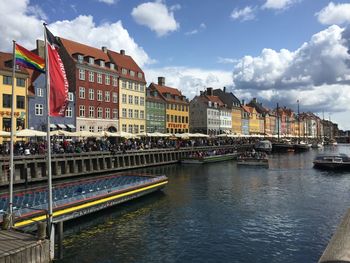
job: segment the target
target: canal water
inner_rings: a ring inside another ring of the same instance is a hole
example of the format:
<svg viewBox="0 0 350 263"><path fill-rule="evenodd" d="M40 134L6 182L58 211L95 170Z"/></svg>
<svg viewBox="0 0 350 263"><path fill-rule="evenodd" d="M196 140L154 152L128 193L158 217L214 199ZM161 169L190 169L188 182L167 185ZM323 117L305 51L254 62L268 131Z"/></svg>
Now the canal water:
<svg viewBox="0 0 350 263"><path fill-rule="evenodd" d="M275 154L271 156L269 169L237 167L234 161L201 165L174 165L148 169L147 172L166 174L169 178L169 185L161 192L123 204L108 210L65 224L64 259L59 262L225 262L299 262L303 263L317 262L345 212L350 206L350 173L318 171L312 168L312 161L318 152L341 152L350 154L350 145L340 145L335 147L328 147L324 151L314 150L304 153Z"/></svg>

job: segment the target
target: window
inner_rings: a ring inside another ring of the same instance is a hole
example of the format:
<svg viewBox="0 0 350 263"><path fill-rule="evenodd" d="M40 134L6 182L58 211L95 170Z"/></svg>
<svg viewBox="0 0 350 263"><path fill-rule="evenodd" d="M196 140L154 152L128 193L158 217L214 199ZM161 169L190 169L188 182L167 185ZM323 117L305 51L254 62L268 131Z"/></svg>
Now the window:
<svg viewBox="0 0 350 263"><path fill-rule="evenodd" d="M133 84L134 83L130 82L128 84L128 89L132 90L133 88Z"/></svg>
<svg viewBox="0 0 350 263"><path fill-rule="evenodd" d="M78 55L78 61L79 63L83 63L83 56L82 55Z"/></svg>
<svg viewBox="0 0 350 263"><path fill-rule="evenodd" d="M126 89L125 88L127 87L127 83L124 79L122 82L122 88Z"/></svg>
<svg viewBox="0 0 350 263"><path fill-rule="evenodd" d="M35 104L35 115L40 116L44 115L43 114L43 104Z"/></svg>
<svg viewBox="0 0 350 263"><path fill-rule="evenodd" d="M16 78L16 85L19 87L25 87L25 79L23 78Z"/></svg>
<svg viewBox="0 0 350 263"><path fill-rule="evenodd" d="M3 76L3 84L6 85L12 85L12 77L8 76Z"/></svg>
<svg viewBox="0 0 350 263"><path fill-rule="evenodd" d="M122 74L125 75L127 74L127 69L123 68L122 69Z"/></svg>
<svg viewBox="0 0 350 263"><path fill-rule="evenodd" d="M139 83L135 83L134 86L135 91L139 91L139 88L140 84Z"/></svg>
<svg viewBox="0 0 350 263"><path fill-rule="evenodd" d="M3 107L6 108L11 108L12 104L12 95L7 94L3 94Z"/></svg>
<svg viewBox="0 0 350 263"><path fill-rule="evenodd" d="M94 58L90 57L89 58L89 64L94 64Z"/></svg>
<svg viewBox="0 0 350 263"><path fill-rule="evenodd" d="M139 118L139 110L134 110L134 116L135 118Z"/></svg>
<svg viewBox="0 0 350 263"><path fill-rule="evenodd" d="M71 117L73 116L73 112L72 107L67 107L65 116L68 117L72 118Z"/></svg>
<svg viewBox="0 0 350 263"><path fill-rule="evenodd" d="M74 101L74 94L72 92L68 92L68 101Z"/></svg>
<svg viewBox="0 0 350 263"><path fill-rule="evenodd" d="M97 118L102 118L102 109L103 108L99 107L97 109Z"/></svg>
<svg viewBox="0 0 350 263"><path fill-rule="evenodd" d="M110 102L110 92L109 91L105 91L105 100L106 102Z"/></svg>
<svg viewBox="0 0 350 263"><path fill-rule="evenodd" d="M122 94L122 103L126 103L127 98L126 94Z"/></svg>
<svg viewBox="0 0 350 263"><path fill-rule="evenodd" d="M114 71L115 67L115 64L111 63L110 65L110 69L113 69Z"/></svg>
<svg viewBox="0 0 350 263"><path fill-rule="evenodd" d="M124 107L122 110L122 117L125 118L126 118L127 112L126 114L126 110Z"/></svg>
<svg viewBox="0 0 350 263"><path fill-rule="evenodd" d="M134 110L130 109L128 111L128 118L133 118L133 111Z"/></svg>
<svg viewBox="0 0 350 263"><path fill-rule="evenodd" d="M97 101L102 101L103 97L102 99L102 92L103 91L99 90L97 92Z"/></svg>
<svg viewBox="0 0 350 263"><path fill-rule="evenodd" d="M106 85L110 85L110 76L106 74L105 77L105 83Z"/></svg>
<svg viewBox="0 0 350 263"><path fill-rule="evenodd" d="M84 99L85 99L85 88L83 87L79 87L79 98Z"/></svg>
<svg viewBox="0 0 350 263"><path fill-rule="evenodd" d="M128 132L131 133L133 132L133 125L129 124L131 125L128 125Z"/></svg>
<svg viewBox="0 0 350 263"><path fill-rule="evenodd" d="M105 62L101 60L100 61L100 65L101 67L105 67Z"/></svg>
<svg viewBox="0 0 350 263"><path fill-rule="evenodd" d="M128 102L129 104L133 104L133 97L134 96L130 95L128 97Z"/></svg>
<svg viewBox="0 0 350 263"><path fill-rule="evenodd" d="M140 132L144 132L145 128L144 129L144 125L140 125Z"/></svg>
<svg viewBox="0 0 350 263"><path fill-rule="evenodd" d="M94 126L89 126L89 132L94 132Z"/></svg>
<svg viewBox="0 0 350 263"><path fill-rule="evenodd" d="M112 80L112 85L116 87L118 86L118 81L117 77L113 77Z"/></svg>
<svg viewBox="0 0 350 263"><path fill-rule="evenodd" d="M135 105L138 105L139 103L139 98L140 97L136 96L135 95L134 100Z"/></svg>
<svg viewBox="0 0 350 263"><path fill-rule="evenodd" d="M19 109L25 109L25 97L23 96L18 96L17 94L16 99L16 107Z"/></svg>
<svg viewBox="0 0 350 263"><path fill-rule="evenodd" d="M144 111L142 109L140 112L140 118L143 119L144 119Z"/></svg>
<svg viewBox="0 0 350 263"><path fill-rule="evenodd" d="M140 84L140 92L144 92L145 86L144 84Z"/></svg>
<svg viewBox="0 0 350 263"><path fill-rule="evenodd" d="M144 106L144 97L140 97L140 105L143 106Z"/></svg>
<svg viewBox="0 0 350 263"><path fill-rule="evenodd" d="M85 80L85 70L83 69L79 69L79 80Z"/></svg>
<svg viewBox="0 0 350 263"><path fill-rule="evenodd" d="M135 72L131 70L130 71L130 76L134 77L135 76Z"/></svg>
<svg viewBox="0 0 350 263"><path fill-rule="evenodd" d="M89 82L94 82L94 72L91 72L90 70L89 75Z"/></svg>
<svg viewBox="0 0 350 263"><path fill-rule="evenodd" d="M94 100L94 90L93 89L89 89L89 100Z"/></svg>
<svg viewBox="0 0 350 263"><path fill-rule="evenodd" d="M136 135L139 131L139 126L138 125L134 125L134 133L136 133Z"/></svg>
<svg viewBox="0 0 350 263"><path fill-rule="evenodd" d="M110 119L110 108L106 108L105 111L105 117L106 119Z"/></svg>
<svg viewBox="0 0 350 263"><path fill-rule="evenodd" d="M113 109L113 114L112 118L114 119L118 119L118 109Z"/></svg>
<svg viewBox="0 0 350 263"><path fill-rule="evenodd" d="M112 95L113 99L113 103L118 103L118 94L115 92L113 92Z"/></svg>
<svg viewBox="0 0 350 263"><path fill-rule="evenodd" d="M85 106L84 105L80 105L79 108L79 116L81 117L85 117Z"/></svg>
<svg viewBox="0 0 350 263"><path fill-rule="evenodd" d="M138 78L142 79L143 75L143 74L139 72L138 74Z"/></svg>
<svg viewBox="0 0 350 263"><path fill-rule="evenodd" d="M89 116L90 118L94 118L94 106L89 106Z"/></svg>
<svg viewBox="0 0 350 263"><path fill-rule="evenodd" d="M37 96L39 97L43 97L44 96L43 91L43 89L41 88L37 88L36 92L37 90Z"/></svg>
<svg viewBox="0 0 350 263"><path fill-rule="evenodd" d="M98 126L97 131L98 132L102 132L103 128L102 126Z"/></svg>
<svg viewBox="0 0 350 263"><path fill-rule="evenodd" d="M85 125L81 125L83 126L80 126L79 130L82 131L86 130L85 129Z"/></svg>
<svg viewBox="0 0 350 263"><path fill-rule="evenodd" d="M97 73L97 83L102 84L102 74L101 73Z"/></svg>
<svg viewBox="0 0 350 263"><path fill-rule="evenodd" d="M125 132L126 132L126 128L127 130L126 126L127 128L126 124L122 124L122 131Z"/></svg>

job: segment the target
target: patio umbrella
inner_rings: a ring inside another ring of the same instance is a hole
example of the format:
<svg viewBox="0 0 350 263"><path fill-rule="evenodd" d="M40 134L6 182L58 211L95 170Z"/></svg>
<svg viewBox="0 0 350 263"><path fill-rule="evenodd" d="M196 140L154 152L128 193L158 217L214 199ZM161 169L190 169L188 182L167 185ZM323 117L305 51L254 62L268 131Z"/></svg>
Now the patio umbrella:
<svg viewBox="0 0 350 263"><path fill-rule="evenodd" d="M62 130L54 130L56 131L51 131L50 134L50 136L67 136L74 137L75 135L75 133L74 132L70 132Z"/></svg>
<svg viewBox="0 0 350 263"><path fill-rule="evenodd" d="M0 137L4 137L12 135L9 133L11 132L2 131L0 131Z"/></svg>
<svg viewBox="0 0 350 263"><path fill-rule="evenodd" d="M104 136L100 133L98 133L87 131L80 131L73 133L72 137L73 136L82 137L102 137Z"/></svg>
<svg viewBox="0 0 350 263"><path fill-rule="evenodd" d="M36 130L28 129L22 129L24 130L17 131L15 134L15 136L20 137L33 137L37 136L38 137L42 137L47 136L47 133L45 132L40 131Z"/></svg>

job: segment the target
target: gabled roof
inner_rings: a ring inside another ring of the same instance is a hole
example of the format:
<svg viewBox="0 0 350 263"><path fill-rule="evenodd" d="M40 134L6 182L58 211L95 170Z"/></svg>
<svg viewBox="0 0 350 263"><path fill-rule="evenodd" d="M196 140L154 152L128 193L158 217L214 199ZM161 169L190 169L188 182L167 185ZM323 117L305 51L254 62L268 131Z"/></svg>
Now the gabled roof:
<svg viewBox="0 0 350 263"><path fill-rule="evenodd" d="M124 77L130 79L143 82L145 83L146 82L144 73L142 70L130 55L121 54L111 50L108 50L107 52L110 59L114 64L116 64L120 77ZM122 68L124 68L128 70L128 71L127 75L122 74ZM135 72L135 76L131 76L129 70L131 70ZM137 73L142 73L142 78L138 78Z"/></svg>
<svg viewBox="0 0 350 263"><path fill-rule="evenodd" d="M231 92L224 92L223 90L219 89L215 89L214 91L213 89L213 94L220 97L220 98L224 103L228 105L228 107L232 108L232 105L235 104L241 105L240 100Z"/></svg>
<svg viewBox="0 0 350 263"><path fill-rule="evenodd" d="M12 65L13 55L12 53L0 52L0 70L11 72L12 72ZM21 67L18 68L20 69L15 71L18 72L25 74L28 74L28 72L25 68Z"/></svg>
<svg viewBox="0 0 350 263"><path fill-rule="evenodd" d="M204 95L208 100L209 101L214 102L212 103L217 103L219 107L220 106L224 106L224 104L221 99L217 96L214 96Z"/></svg>
<svg viewBox="0 0 350 263"><path fill-rule="evenodd" d="M246 105L242 105L242 108L247 112L252 114L254 112L254 108Z"/></svg>
<svg viewBox="0 0 350 263"><path fill-rule="evenodd" d="M185 96L182 95L181 91L178 90L178 89L156 84L152 82L150 85L150 88L155 88L165 101L175 103L179 103L188 104L188 101L184 100L177 100L176 101L175 96L177 96L182 99L182 98L185 99ZM165 95L170 93L171 97L172 98L169 98Z"/></svg>
<svg viewBox="0 0 350 263"><path fill-rule="evenodd" d="M261 114L265 114L269 112L269 110L263 106L261 106L263 105L253 100L251 102L247 104L248 106L253 107L255 108L257 112Z"/></svg>

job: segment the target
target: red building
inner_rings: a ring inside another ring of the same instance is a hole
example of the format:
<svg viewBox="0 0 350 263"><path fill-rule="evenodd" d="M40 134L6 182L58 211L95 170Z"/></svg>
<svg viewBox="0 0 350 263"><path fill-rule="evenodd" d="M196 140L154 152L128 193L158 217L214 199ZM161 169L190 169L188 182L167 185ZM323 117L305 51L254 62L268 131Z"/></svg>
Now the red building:
<svg viewBox="0 0 350 263"><path fill-rule="evenodd" d="M60 50L60 54L66 70L70 88L70 91L74 92L75 97L76 119L76 125L77 131L85 130L93 132L99 132L103 130L117 131L119 115L118 108L118 97L119 92L118 87L118 72L115 65L110 59L107 53L107 48L103 47L100 49L62 38L59 39L63 46Z"/></svg>

